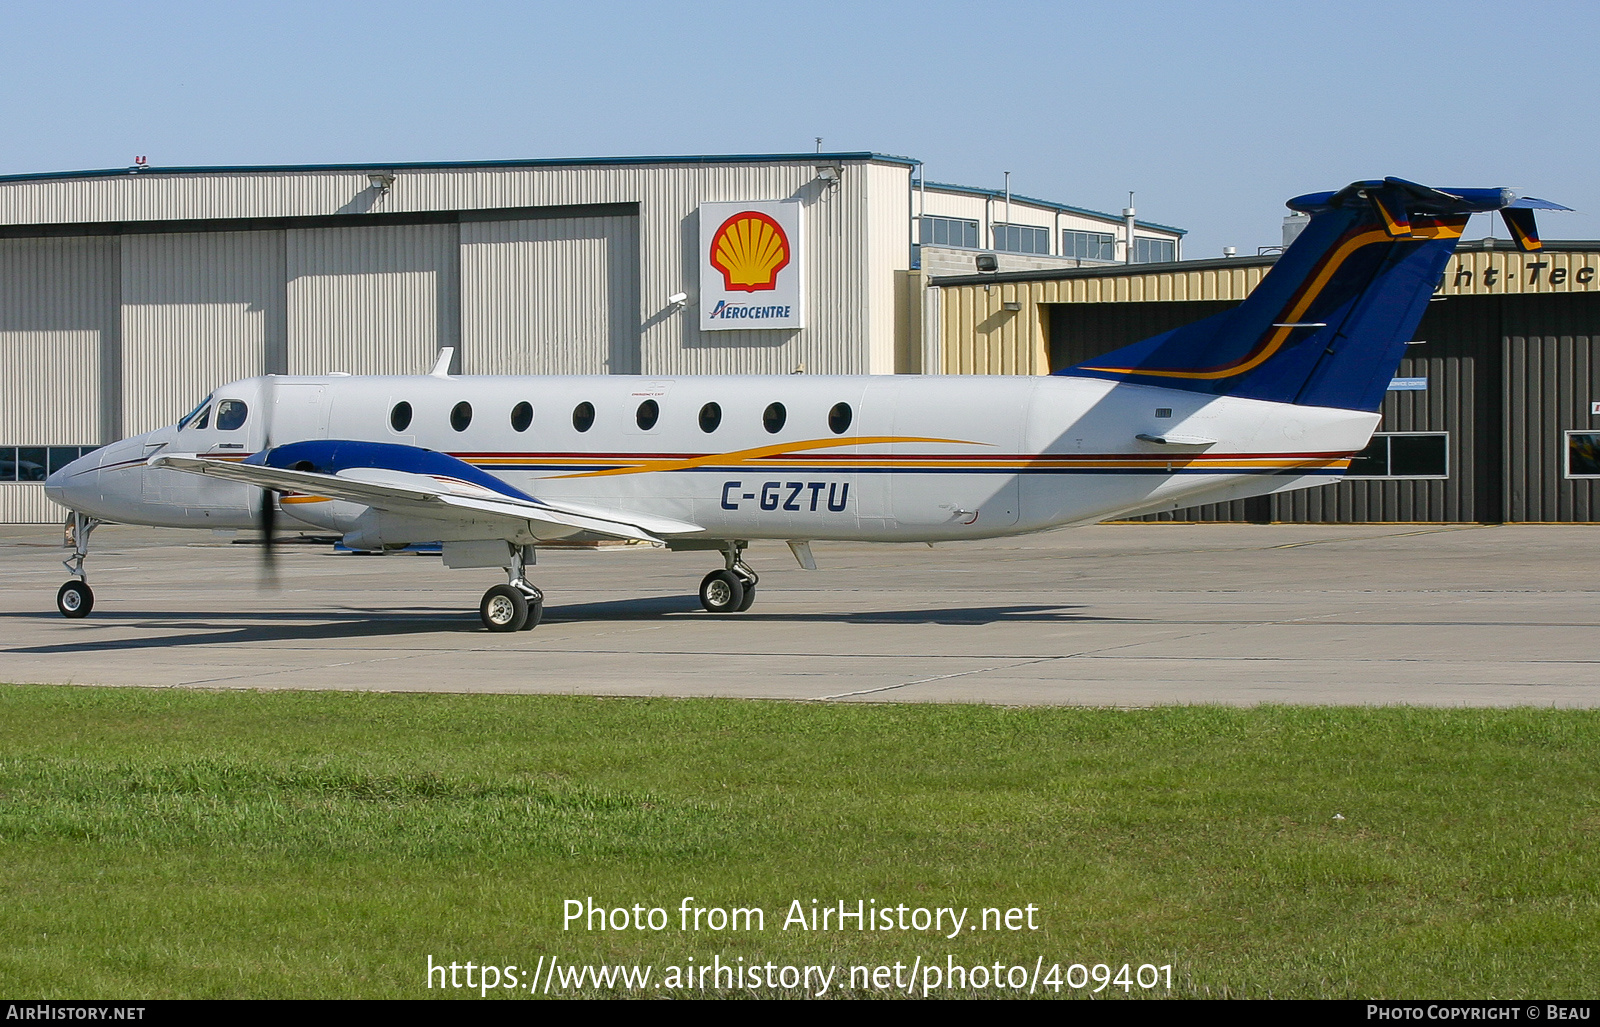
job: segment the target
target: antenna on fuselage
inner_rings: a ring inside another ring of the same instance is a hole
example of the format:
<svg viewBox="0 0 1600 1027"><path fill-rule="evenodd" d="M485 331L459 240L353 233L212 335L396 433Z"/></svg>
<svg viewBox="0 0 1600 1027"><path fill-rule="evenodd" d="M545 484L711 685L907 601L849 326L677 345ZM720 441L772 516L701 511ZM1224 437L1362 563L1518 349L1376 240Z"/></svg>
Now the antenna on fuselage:
<svg viewBox="0 0 1600 1027"><path fill-rule="evenodd" d="M455 351L454 347L444 347L439 350L437 361L428 375L438 377L450 377L449 368L452 362Z"/></svg>

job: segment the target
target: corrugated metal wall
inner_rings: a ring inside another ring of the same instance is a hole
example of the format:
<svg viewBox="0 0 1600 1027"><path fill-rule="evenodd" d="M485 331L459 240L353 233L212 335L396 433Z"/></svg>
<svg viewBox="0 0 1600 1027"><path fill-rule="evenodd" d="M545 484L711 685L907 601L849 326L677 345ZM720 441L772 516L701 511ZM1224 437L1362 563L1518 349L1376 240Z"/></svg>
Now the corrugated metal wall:
<svg viewBox="0 0 1600 1027"><path fill-rule="evenodd" d="M288 314L288 370L295 374L322 374L339 370L354 374L414 374L429 371L440 346L456 346L459 314L458 226L453 224L290 230L287 234Z"/></svg>
<svg viewBox="0 0 1600 1027"><path fill-rule="evenodd" d="M117 252L114 240L100 238L0 239L0 382L27 383L22 389L8 388L5 402L0 402L0 445L93 444L103 441L109 426L102 421L103 363L116 361L118 337L117 306Z"/></svg>
<svg viewBox="0 0 1600 1027"><path fill-rule="evenodd" d="M1502 326L1505 336L1505 398L1507 427L1505 441L1507 519L1518 521L1600 521L1600 480L1570 479L1565 476L1565 432L1569 430L1600 430L1600 415L1591 414L1592 404L1600 400L1600 361L1595 348L1600 339L1600 297L1571 295L1555 297L1505 299Z"/></svg>
<svg viewBox="0 0 1600 1027"><path fill-rule="evenodd" d="M218 385L281 368L286 336L284 232L267 231L128 235L121 237L121 270L124 434L135 435L174 422Z"/></svg>
<svg viewBox="0 0 1600 1027"><path fill-rule="evenodd" d="M908 267L909 166L902 163L822 156L781 161L650 163L477 167L398 168L387 192L372 187L365 169L195 173L142 172L128 175L0 182L0 226L65 223L115 223L162 220L382 215L585 205L629 205L638 211L638 305L629 313L639 338L639 368L649 374L786 373L803 364L812 373L862 373L894 370L894 272ZM801 201L807 233L807 328L800 331L698 331L698 206L701 202L774 199ZM844 166L836 185L819 181L817 167L824 163ZM673 309L666 297L688 292L689 307Z"/></svg>
<svg viewBox="0 0 1600 1027"><path fill-rule="evenodd" d="M891 374L897 370L897 308L902 305L897 298L899 274L910 267L911 196L908 179L896 166L866 165L863 169L868 177L867 215L872 223L865 235L869 249L866 260L858 264L856 271L864 280L868 298L868 372L875 374Z"/></svg>
<svg viewBox="0 0 1600 1027"><path fill-rule="evenodd" d="M43 484L23 483L0 483L0 523L59 523L65 519L65 510L46 499Z"/></svg>
<svg viewBox="0 0 1600 1027"><path fill-rule="evenodd" d="M469 374L579 374L640 373L638 316L639 304L638 219L632 216L469 222L460 226L462 370Z"/></svg>
<svg viewBox="0 0 1600 1027"><path fill-rule="evenodd" d="M1499 298L1465 296L1431 304L1415 334L1421 344L1410 347L1396 374L1401 377L1426 377L1426 391L1390 391L1385 398L1379 432L1448 432L1448 479L1348 479L1335 485L1274 496L1272 519L1295 522L1468 522L1500 520L1500 469L1496 441L1499 437Z"/></svg>

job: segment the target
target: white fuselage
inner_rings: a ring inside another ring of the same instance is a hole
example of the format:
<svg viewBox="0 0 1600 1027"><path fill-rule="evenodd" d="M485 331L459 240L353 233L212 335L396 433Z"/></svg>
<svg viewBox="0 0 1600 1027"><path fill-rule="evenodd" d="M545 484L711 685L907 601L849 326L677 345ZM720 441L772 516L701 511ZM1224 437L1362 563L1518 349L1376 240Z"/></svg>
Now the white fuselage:
<svg viewBox="0 0 1600 1027"><path fill-rule="evenodd" d="M1238 399L1084 378L953 376L797 376L603 377L280 377L247 379L216 390L206 426L168 427L100 449L53 476L47 488L58 503L101 519L167 526L238 528L255 524L260 492L253 487L144 464L158 452L241 456L304 439L345 439L422 447L457 456L539 499L670 518L702 526L704 538L911 541L994 537L1322 484L1337 479L1377 426L1377 414ZM283 512L316 528L347 532L365 509L348 502L289 496ZM476 527L394 521L381 531L385 545L473 536ZM249 414L237 428L219 429L217 409L227 398L244 402ZM586 432L574 425L574 408L587 402L595 412ZM714 431L703 431L699 416L708 403L721 409ZM523 402L532 406L532 423L517 431L512 411ZM390 418L397 403L410 404L411 419L398 431ZM471 421L457 431L451 414L463 402L471 406ZM640 428L640 406L655 403L655 423ZM771 405L784 408L782 427L769 432ZM837 412L847 404L850 424L840 433ZM1141 442L1139 434L1183 442Z"/></svg>

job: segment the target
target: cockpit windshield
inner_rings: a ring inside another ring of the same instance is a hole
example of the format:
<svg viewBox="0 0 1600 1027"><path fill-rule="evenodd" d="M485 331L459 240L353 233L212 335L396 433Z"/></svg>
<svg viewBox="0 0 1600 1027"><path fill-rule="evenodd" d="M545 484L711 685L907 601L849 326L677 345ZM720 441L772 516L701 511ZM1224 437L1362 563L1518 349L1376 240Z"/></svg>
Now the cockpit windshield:
<svg viewBox="0 0 1600 1027"><path fill-rule="evenodd" d="M208 395L177 423L177 428L181 430L189 426L191 422L203 412L207 410L213 396Z"/></svg>

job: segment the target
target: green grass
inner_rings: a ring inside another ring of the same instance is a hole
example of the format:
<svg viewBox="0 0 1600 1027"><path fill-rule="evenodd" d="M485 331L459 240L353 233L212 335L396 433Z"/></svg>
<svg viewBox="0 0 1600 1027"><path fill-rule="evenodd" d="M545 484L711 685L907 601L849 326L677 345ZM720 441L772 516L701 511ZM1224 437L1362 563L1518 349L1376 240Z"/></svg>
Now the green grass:
<svg viewBox="0 0 1600 1027"><path fill-rule="evenodd" d="M1600 713L1585 711L1190 707L1129 711L958 706L841 706L732 701L0 687L0 995L36 997L426 997L425 959L532 967L541 956L574 962L676 964L703 960L872 965L900 962L1172 964L1174 996L1589 996L1600 988ZM783 914L793 899L959 907L1039 906L1041 930L960 934L781 931ZM604 906L662 906L672 915L670 931L562 931L562 899L591 897ZM762 906L765 932L678 932L676 908L685 894L708 906Z"/></svg>

